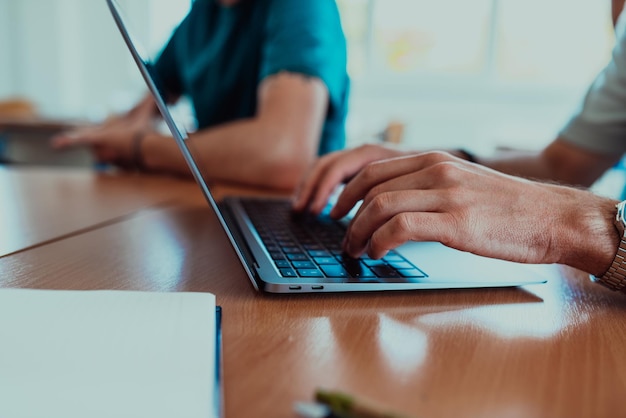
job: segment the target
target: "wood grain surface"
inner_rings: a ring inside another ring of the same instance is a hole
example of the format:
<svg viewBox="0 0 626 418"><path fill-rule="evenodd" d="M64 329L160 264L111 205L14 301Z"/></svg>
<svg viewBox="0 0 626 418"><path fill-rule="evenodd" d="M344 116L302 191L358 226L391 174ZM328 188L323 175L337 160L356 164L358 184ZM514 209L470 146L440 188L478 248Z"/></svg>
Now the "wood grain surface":
<svg viewBox="0 0 626 418"><path fill-rule="evenodd" d="M224 379L226 418L295 417L293 402L311 399L316 387L338 389L369 399L415 417L625 417L623 403L626 393L626 296L608 291L590 282L585 274L566 268L554 267L560 271L548 284L505 289L449 290L357 294L269 295L255 292L214 216L193 183L164 178L112 176L44 171L0 171L0 188L9 180L20 199L2 200L2 225L19 218L30 238L20 242L47 241L0 258L0 286L53 289L111 289L213 292L223 309ZM45 190L48 180L56 184L56 193ZM24 211L36 224L25 225ZM40 194L24 198L26 190ZM50 227L52 212L57 226Z"/></svg>

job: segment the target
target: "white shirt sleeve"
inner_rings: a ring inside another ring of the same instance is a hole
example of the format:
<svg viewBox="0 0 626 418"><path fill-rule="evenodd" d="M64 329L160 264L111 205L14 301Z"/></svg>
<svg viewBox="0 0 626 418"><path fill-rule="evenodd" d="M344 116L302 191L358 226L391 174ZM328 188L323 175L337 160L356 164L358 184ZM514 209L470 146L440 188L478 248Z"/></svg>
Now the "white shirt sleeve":
<svg viewBox="0 0 626 418"><path fill-rule="evenodd" d="M570 120L560 132L560 137L572 143L595 152L607 154L619 154L620 156L626 152L626 14L622 14L616 26L616 44L613 50L612 59L595 80L587 92L579 110Z"/></svg>

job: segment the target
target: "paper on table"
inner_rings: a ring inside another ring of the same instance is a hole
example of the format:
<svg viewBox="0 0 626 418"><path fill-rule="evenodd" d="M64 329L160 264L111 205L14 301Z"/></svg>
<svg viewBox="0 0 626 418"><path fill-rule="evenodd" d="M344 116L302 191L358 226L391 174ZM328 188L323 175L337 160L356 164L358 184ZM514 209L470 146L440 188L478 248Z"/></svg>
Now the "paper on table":
<svg viewBox="0 0 626 418"><path fill-rule="evenodd" d="M2 289L0 293L0 417L93 418L105 417L196 418L215 417L216 359L215 295L204 293L154 293L111 291L59 291Z"/></svg>

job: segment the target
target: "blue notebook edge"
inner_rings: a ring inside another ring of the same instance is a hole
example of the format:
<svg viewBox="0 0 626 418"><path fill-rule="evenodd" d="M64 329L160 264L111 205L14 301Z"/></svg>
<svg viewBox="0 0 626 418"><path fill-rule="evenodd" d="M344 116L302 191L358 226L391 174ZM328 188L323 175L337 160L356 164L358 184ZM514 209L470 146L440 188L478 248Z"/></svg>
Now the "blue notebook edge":
<svg viewBox="0 0 626 418"><path fill-rule="evenodd" d="M221 330L222 310L221 306L216 306L216 324L215 365L215 384L214 386L215 390L214 397L215 401L214 408L214 415L217 417L223 417L224 413L223 404L224 404L222 382L222 332Z"/></svg>

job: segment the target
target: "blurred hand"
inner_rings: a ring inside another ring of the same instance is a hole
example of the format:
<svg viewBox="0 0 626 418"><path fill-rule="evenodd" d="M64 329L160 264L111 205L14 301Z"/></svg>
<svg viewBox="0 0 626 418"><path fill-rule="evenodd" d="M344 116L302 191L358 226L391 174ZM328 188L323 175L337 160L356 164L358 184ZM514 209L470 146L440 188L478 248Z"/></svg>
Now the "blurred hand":
<svg viewBox="0 0 626 418"><path fill-rule="evenodd" d="M90 146L96 158L100 162L111 163L125 167L133 166L134 162L133 138L146 132L150 127L150 122L145 118L131 117L127 115L111 117L101 124L62 133L52 138L52 146L57 149L79 146Z"/></svg>
<svg viewBox="0 0 626 418"><path fill-rule="evenodd" d="M605 258L596 260L597 265L583 264L587 269L594 268L600 272L609 265L615 250L617 234L611 220L615 202L579 189L535 182L503 174L479 165L470 163L444 152L430 152L417 155L371 163L347 184L330 214L335 218L344 217L360 199L364 201L349 226L344 243L345 251L354 258L366 252L373 258L380 258L390 250L408 241L438 241L450 247L484 256L526 263L562 263L579 267L585 261L580 242L588 240L593 248L602 249Z"/></svg>
<svg viewBox="0 0 626 418"><path fill-rule="evenodd" d="M378 145L367 144L354 149L338 151L326 155L318 159L311 172L300 187L293 204L293 210L298 211L307 210L314 214L319 214L323 210L334 190L341 184L347 181L368 164L374 161L396 157L404 154L400 151Z"/></svg>
<svg viewBox="0 0 626 418"><path fill-rule="evenodd" d="M62 133L52 138L52 147L59 149L75 146L90 146L97 160L101 162L111 163L125 167L134 166L137 161L132 161L138 156L132 155L135 153L133 141L139 135L143 135L151 129L153 120L157 110L156 105L151 95L147 95L132 108L124 114L110 117L101 124Z"/></svg>

